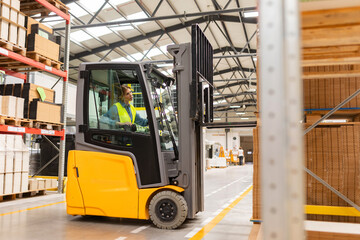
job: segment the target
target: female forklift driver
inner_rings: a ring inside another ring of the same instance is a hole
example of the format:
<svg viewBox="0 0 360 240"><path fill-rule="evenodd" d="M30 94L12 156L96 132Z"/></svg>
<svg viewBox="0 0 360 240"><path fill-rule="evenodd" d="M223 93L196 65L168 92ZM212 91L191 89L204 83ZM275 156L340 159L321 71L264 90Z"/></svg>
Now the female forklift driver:
<svg viewBox="0 0 360 240"><path fill-rule="evenodd" d="M126 128L136 124L144 127L148 125L148 120L141 117L136 111L135 107L129 103L133 100L133 95L130 87L124 84L121 87L121 91L120 100L111 107L108 112L102 116L108 118L108 124L115 128L117 126Z"/></svg>

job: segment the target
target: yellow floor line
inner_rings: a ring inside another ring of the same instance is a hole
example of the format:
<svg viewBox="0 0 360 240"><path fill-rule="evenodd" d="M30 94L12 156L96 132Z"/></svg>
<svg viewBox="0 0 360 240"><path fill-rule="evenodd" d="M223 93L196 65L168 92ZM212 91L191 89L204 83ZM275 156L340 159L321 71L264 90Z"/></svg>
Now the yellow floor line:
<svg viewBox="0 0 360 240"><path fill-rule="evenodd" d="M244 193L238 198L235 200L215 217L214 219L207 224L198 232L191 238L189 239L192 240L199 240L201 239L215 227L228 213L231 209L235 207L248 193L252 190L253 186L252 184L248 189L246 189Z"/></svg>
<svg viewBox="0 0 360 240"><path fill-rule="evenodd" d="M52 203L40 206L29 208L21 210L11 212L5 213L0 214L0 216L10 215L11 214L18 213L22 212L36 209L40 208L54 205L62 203L65 203L65 201L61 201L61 202Z"/></svg>

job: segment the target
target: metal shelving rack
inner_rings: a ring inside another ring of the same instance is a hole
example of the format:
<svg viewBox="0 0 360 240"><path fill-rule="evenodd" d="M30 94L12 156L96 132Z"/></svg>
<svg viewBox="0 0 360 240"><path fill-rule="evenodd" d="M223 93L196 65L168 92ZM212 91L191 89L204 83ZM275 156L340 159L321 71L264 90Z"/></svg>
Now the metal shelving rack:
<svg viewBox="0 0 360 240"><path fill-rule="evenodd" d="M59 160L58 187L58 192L61 193L63 192L63 183L65 156L65 141L66 123L67 101L67 86L69 62L70 30L70 15L65 13L45 0L34 0L39 4L61 17L66 21L65 34L64 63L63 68L65 70L59 70L21 55L13 52L4 48L0 47L0 55L19 62L24 64L24 68L27 67L32 69L30 70L44 71L63 78L63 91L62 98L64 122L63 121L64 126L61 131L40 129L24 127L19 127L4 125L0 125L0 132L5 133L27 134L48 135L53 136L57 136L61 137L60 146ZM27 75L7 69L1 68L0 70L4 70L6 74L22 79L26 81Z"/></svg>
<svg viewBox="0 0 360 240"><path fill-rule="evenodd" d="M261 82L260 89L260 98L261 132L260 136L261 156L261 190L263 238L280 240L284 239L304 239L304 186L302 130L301 126L302 112L302 93L300 55L299 9L297 0L269 0L259 2L259 31L260 55L259 70Z"/></svg>

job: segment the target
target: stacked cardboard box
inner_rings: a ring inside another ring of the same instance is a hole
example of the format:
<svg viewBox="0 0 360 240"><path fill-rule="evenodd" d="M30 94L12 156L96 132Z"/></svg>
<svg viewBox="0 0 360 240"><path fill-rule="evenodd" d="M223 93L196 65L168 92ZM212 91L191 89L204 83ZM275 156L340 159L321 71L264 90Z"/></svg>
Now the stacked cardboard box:
<svg viewBox="0 0 360 240"><path fill-rule="evenodd" d="M18 135L10 135L0 134L0 195L10 194L14 193L18 193L28 191L28 183L29 161L29 152L27 148L23 143L22 136Z"/></svg>
<svg viewBox="0 0 360 240"><path fill-rule="evenodd" d="M347 78L337 78L315 79L304 79L304 109L326 109L333 108L336 106L360 88L360 77L349 77ZM360 108L360 97L359 95L343 106L343 108ZM321 68L316 70L323 73L327 69ZM337 68L334 65L333 68Z"/></svg>
<svg viewBox="0 0 360 240"><path fill-rule="evenodd" d="M57 179L41 178L33 178L29 179L29 191L43 190L48 189L54 189L58 187L58 183Z"/></svg>
<svg viewBox="0 0 360 240"><path fill-rule="evenodd" d="M2 0L0 3L0 38L14 44L19 46L25 48L26 31L25 24L25 14L20 11L20 0Z"/></svg>
<svg viewBox="0 0 360 240"><path fill-rule="evenodd" d="M346 196L357 205L360 205L360 155L359 151L360 147L360 123L353 123L346 125L323 125L314 129L307 134L305 139L306 147L305 160L306 158L306 167L328 183L337 190ZM335 206L349 206L346 202L309 175L307 175L307 185L306 200L308 205ZM309 220L337 221L344 222L355 222L360 223L360 218L352 217L327 216L315 215L308 215Z"/></svg>
<svg viewBox="0 0 360 240"><path fill-rule="evenodd" d="M59 61L60 46L60 42L61 38L58 36L53 35L53 30L50 28L44 25L29 17L27 17L27 48L28 52L34 52L48 58L52 60Z"/></svg>
<svg viewBox="0 0 360 240"><path fill-rule="evenodd" d="M37 90L38 88L42 88L44 90L46 97L44 101L52 103L56 102L55 101L55 91L51 89L43 87L34 84L28 83L24 83L22 89L22 96L25 100L23 101L25 102L24 107L24 116L25 118L29 118L30 106L31 102L36 99L38 99L41 97L40 96Z"/></svg>
<svg viewBox="0 0 360 240"><path fill-rule="evenodd" d="M253 129L253 183L253 214L252 218L255 220L260 220L261 218L261 198L260 177L260 163L259 140L260 142L259 135L259 131L260 127L259 126Z"/></svg>
<svg viewBox="0 0 360 240"><path fill-rule="evenodd" d="M55 98L55 91L51 89L28 83L22 84L12 84L0 85L0 115L9 117L20 118L28 118L40 121L51 123L62 123L61 114L62 104L54 104ZM40 88L44 91L46 98L45 96L44 102L40 100L40 96L38 90Z"/></svg>

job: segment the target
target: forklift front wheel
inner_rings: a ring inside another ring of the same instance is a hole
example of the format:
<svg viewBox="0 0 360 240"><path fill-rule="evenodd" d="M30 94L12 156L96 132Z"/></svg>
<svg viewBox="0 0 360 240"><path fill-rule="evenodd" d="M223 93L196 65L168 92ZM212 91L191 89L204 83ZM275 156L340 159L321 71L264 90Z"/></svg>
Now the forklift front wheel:
<svg viewBox="0 0 360 240"><path fill-rule="evenodd" d="M154 196L151 200L149 206L149 215L151 219L155 226L162 229L174 229L178 227L185 221L187 214L188 209L187 204L183 196L175 192L171 191L161 191Z"/></svg>

